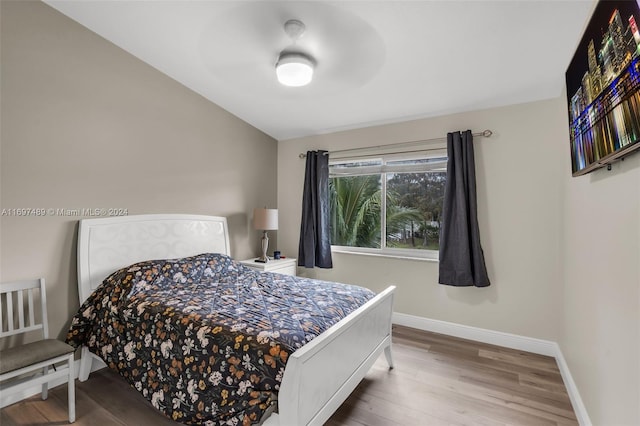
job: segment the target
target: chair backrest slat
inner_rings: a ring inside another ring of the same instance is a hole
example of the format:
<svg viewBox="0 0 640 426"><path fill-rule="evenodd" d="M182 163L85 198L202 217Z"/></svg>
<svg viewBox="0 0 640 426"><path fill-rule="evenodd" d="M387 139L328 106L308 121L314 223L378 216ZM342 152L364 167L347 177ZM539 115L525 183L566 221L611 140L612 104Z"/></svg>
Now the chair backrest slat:
<svg viewBox="0 0 640 426"><path fill-rule="evenodd" d="M5 337L18 334L26 333L32 331L41 330L44 338L48 338L46 299L46 295L44 279L6 283L0 283L0 337ZM37 322L35 311L34 293L39 290L41 303L41 323ZM4 304L6 311L6 328L3 323L2 306ZM24 292L27 291L27 307L28 311L25 315L25 307ZM28 323L25 323L25 318L28 318ZM15 312L17 318L13 317Z"/></svg>
<svg viewBox="0 0 640 426"><path fill-rule="evenodd" d="M4 304L2 294L0 291L0 332L1 334L4 330L3 321L3 315L4 314L3 307Z"/></svg>
<svg viewBox="0 0 640 426"><path fill-rule="evenodd" d="M14 293L10 291L6 293L7 314L7 318L8 332L12 332L14 329L13 305L13 299L12 294Z"/></svg>
<svg viewBox="0 0 640 426"><path fill-rule="evenodd" d="M40 278L40 296L42 308L41 310L42 314L42 323L44 339L49 339L48 327L48 323L46 299L45 283L44 278Z"/></svg>
<svg viewBox="0 0 640 426"><path fill-rule="evenodd" d="M34 291L35 290L31 289L28 292L28 299L29 319L29 326L33 326L37 323L35 323L34 312L34 300L33 295Z"/></svg>
<svg viewBox="0 0 640 426"><path fill-rule="evenodd" d="M24 317L24 299L23 292L24 291L20 290L16 292L17 294L17 300L18 322L18 327L19 329L23 329L25 328Z"/></svg>

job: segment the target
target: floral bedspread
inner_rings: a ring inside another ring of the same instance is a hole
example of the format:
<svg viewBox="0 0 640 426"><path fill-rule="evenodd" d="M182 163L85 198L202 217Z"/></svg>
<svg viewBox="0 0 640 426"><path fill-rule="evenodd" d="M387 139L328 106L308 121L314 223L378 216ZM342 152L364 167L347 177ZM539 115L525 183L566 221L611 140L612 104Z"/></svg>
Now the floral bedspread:
<svg viewBox="0 0 640 426"><path fill-rule="evenodd" d="M276 274L259 273L221 254L204 254L188 258L141 262L113 273L85 302L73 318L66 342L76 347L84 344L121 375L159 410L174 420L187 424L222 425L248 425L258 423L265 412L274 407L288 356L374 296L373 292L360 287Z"/></svg>

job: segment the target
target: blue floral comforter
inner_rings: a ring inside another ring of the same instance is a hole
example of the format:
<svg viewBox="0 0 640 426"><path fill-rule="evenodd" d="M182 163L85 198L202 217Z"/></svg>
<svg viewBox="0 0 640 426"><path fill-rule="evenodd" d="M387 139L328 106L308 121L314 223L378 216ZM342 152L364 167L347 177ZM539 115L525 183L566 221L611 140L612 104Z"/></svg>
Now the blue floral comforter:
<svg viewBox="0 0 640 426"><path fill-rule="evenodd" d="M373 292L360 287L276 274L258 273L221 254L204 254L188 258L141 262L113 273L85 302L73 318L66 341L73 346L85 345L121 375L159 410L174 420L187 424L222 425L247 425L258 423L264 413L274 406L288 356L374 296Z"/></svg>

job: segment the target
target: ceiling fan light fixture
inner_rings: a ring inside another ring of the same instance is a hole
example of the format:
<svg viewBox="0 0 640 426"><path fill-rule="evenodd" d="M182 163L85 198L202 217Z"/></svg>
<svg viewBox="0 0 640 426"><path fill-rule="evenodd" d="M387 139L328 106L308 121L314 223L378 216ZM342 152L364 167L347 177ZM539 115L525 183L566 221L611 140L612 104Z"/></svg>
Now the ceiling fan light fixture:
<svg viewBox="0 0 640 426"><path fill-rule="evenodd" d="M282 85L293 87L299 87L304 86L310 83L313 77L315 64L313 60L307 56L301 53L281 53L276 64L276 72L278 80Z"/></svg>

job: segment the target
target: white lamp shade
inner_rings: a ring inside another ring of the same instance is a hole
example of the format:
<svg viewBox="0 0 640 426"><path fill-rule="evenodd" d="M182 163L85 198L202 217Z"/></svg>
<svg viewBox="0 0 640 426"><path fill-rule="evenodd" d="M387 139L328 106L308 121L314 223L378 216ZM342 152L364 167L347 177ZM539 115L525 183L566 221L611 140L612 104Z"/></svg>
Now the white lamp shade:
<svg viewBox="0 0 640 426"><path fill-rule="evenodd" d="M254 219L254 228L260 230L278 230L278 209L256 208L253 213Z"/></svg>
<svg viewBox="0 0 640 426"><path fill-rule="evenodd" d="M304 55L296 53L281 54L276 66L276 72L278 80L280 83L286 86L297 87L306 85L310 83L313 77L314 65L312 61Z"/></svg>

